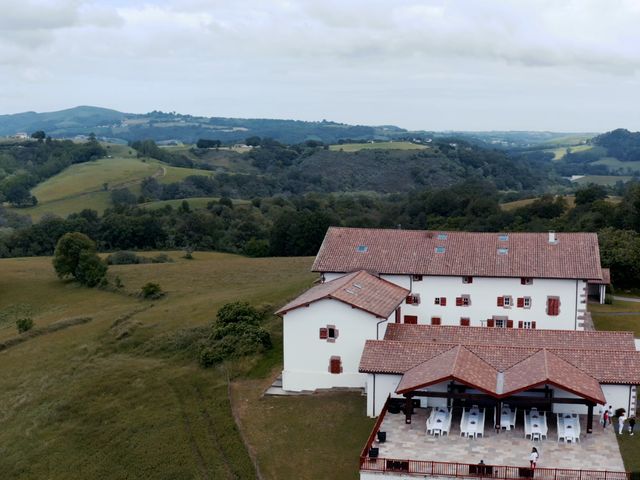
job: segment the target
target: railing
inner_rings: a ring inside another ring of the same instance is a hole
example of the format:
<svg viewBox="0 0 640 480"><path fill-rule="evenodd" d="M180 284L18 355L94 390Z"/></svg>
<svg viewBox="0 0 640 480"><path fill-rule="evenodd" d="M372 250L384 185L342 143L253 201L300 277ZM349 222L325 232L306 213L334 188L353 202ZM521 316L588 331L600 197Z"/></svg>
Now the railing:
<svg viewBox="0 0 640 480"><path fill-rule="evenodd" d="M389 395L380 413L364 448L361 454L361 458L368 456L370 449L382 424L388 409L388 404L390 400L390 395Z"/></svg>
<svg viewBox="0 0 640 480"><path fill-rule="evenodd" d="M460 477L487 478L505 480L516 480L526 478L533 478L537 480L631 480L631 474L626 472L587 470L581 470L553 468L538 468L532 469L528 467L501 466L414 460L406 460L382 458L369 458L366 454L360 457L360 470L365 471L420 475L425 476Z"/></svg>

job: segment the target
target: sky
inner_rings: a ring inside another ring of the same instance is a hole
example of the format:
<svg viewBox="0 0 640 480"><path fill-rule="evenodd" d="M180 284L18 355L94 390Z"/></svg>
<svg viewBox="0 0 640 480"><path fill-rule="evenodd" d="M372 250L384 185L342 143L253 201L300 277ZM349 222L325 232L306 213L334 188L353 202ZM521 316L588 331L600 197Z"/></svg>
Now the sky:
<svg viewBox="0 0 640 480"><path fill-rule="evenodd" d="M577 132L601 132L621 127L640 131L640 0L299 0L0 0L0 114L28 111L52 111L80 105L95 105L133 113L162 110L194 115L336 121L372 125L392 124L411 129L440 130L539 130Z"/></svg>

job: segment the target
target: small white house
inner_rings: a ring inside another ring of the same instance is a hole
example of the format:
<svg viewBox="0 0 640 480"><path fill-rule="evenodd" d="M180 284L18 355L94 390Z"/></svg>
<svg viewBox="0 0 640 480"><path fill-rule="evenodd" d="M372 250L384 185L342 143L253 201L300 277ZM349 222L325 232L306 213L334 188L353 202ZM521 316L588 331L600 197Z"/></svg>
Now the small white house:
<svg viewBox="0 0 640 480"><path fill-rule="evenodd" d="M357 371L365 340L383 338L388 322L399 318L398 306L404 301L409 291L390 282L378 278L364 271L359 271L315 286L276 312L283 317L284 351L283 389L289 391L301 391L337 387L365 388L366 374Z"/></svg>
<svg viewBox="0 0 640 480"><path fill-rule="evenodd" d="M494 233L425 231L390 229L332 228L328 230L312 268L327 282L353 271L364 269L409 290L410 294L402 307L402 323L414 324L477 326L503 328L584 330L589 283L601 285L600 294L609 280L601 268L597 234L593 233Z"/></svg>

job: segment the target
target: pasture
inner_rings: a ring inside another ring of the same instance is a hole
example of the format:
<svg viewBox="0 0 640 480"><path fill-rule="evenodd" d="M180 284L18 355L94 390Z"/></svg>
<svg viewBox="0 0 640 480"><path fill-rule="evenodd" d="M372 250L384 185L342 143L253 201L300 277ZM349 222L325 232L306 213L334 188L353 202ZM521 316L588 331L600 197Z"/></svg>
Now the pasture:
<svg viewBox="0 0 640 480"><path fill-rule="evenodd" d="M426 146L405 141L391 141L387 142L359 143L350 143L330 145L329 149L334 151L355 152L361 150L419 150L427 148Z"/></svg>
<svg viewBox="0 0 640 480"><path fill-rule="evenodd" d="M554 154L553 160L556 161L560 160L564 158L568 150L573 153L578 153L587 151L593 149L593 145L579 144L580 145L567 146L559 147L547 150L545 150Z"/></svg>
<svg viewBox="0 0 640 480"><path fill-rule="evenodd" d="M175 251L173 263L115 266L110 268L110 279L119 276L125 285L122 291L89 290L55 278L49 258L0 259L3 275L0 281L0 342L16 335L14 320L30 315L38 327L77 317L90 317L92 321L34 338L0 351L0 397L2 425L0 432L0 469L4 478L19 479L119 478L136 479L160 478L173 479L255 478L254 466L232 416L228 387L228 368L202 370L182 343L193 327L206 326L223 303L243 299L258 305L278 305L311 284L310 258L256 259L213 253L194 253L195 260L185 260ZM169 295L154 302L140 300L135 294L146 281L158 281ZM269 321L278 343L278 320Z"/></svg>
<svg viewBox="0 0 640 480"><path fill-rule="evenodd" d="M606 186L614 186L618 182L626 182L630 181L634 177L628 176L599 175L586 175L572 182L581 185L585 185L594 184Z"/></svg>

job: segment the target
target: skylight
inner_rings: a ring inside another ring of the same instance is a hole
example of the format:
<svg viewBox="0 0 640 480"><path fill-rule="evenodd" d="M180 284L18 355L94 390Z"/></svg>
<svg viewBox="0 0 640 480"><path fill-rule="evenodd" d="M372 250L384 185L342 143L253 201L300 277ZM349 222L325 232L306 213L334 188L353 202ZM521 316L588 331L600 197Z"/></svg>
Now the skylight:
<svg viewBox="0 0 640 480"><path fill-rule="evenodd" d="M356 251L360 253L364 253L368 251L368 247L365 245L359 245L356 247Z"/></svg>
<svg viewBox="0 0 640 480"><path fill-rule="evenodd" d="M437 235L437 239L440 240L447 240L448 236L446 233L440 233Z"/></svg>
<svg viewBox="0 0 640 480"><path fill-rule="evenodd" d="M507 255L508 253L508 248L498 248L497 251L498 255Z"/></svg>
<svg viewBox="0 0 640 480"><path fill-rule="evenodd" d="M499 235L499 240L502 241L507 241L509 240L509 236L506 234L503 234Z"/></svg>
<svg viewBox="0 0 640 480"><path fill-rule="evenodd" d="M435 247L435 253L445 253L445 247L443 246L439 246Z"/></svg>

